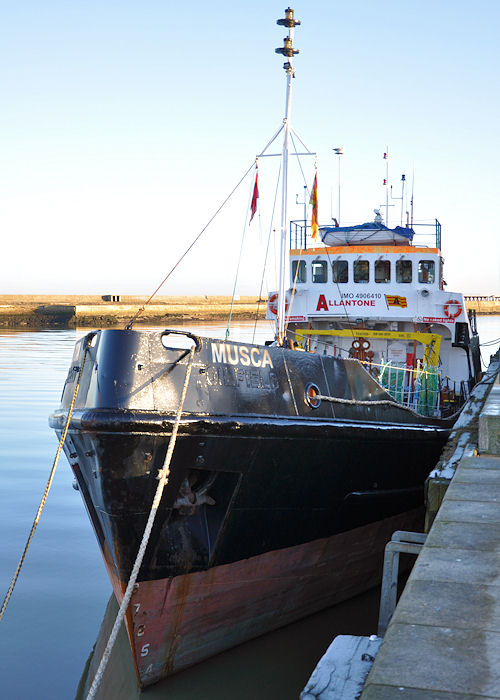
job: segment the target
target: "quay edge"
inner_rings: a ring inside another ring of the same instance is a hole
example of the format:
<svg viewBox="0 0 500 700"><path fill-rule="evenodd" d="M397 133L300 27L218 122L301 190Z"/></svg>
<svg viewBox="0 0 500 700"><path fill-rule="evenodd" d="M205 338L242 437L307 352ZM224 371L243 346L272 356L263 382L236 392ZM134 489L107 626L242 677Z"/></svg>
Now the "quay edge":
<svg viewBox="0 0 500 700"><path fill-rule="evenodd" d="M429 534L410 576L383 640L379 637L337 636L319 661L301 695L301 700L316 698L352 700L389 700L393 698L414 700L445 699L500 698L500 673L490 671L498 667L499 653L491 654L492 645L497 649L500 635L500 594L496 582L499 561L496 552L500 550L500 517L497 506L500 501L500 402L499 357L497 353L480 383L474 389L468 402L454 428L438 462L429 477L426 490L426 530Z"/></svg>
<svg viewBox="0 0 500 700"><path fill-rule="evenodd" d="M499 353L492 360L484 379L487 386L468 431L464 426L462 444L458 434L454 453L461 452L458 461L447 466L454 472L441 505L394 613L361 695L361 700L374 700L396 698L416 700L451 697L461 700L478 698L500 698L500 589L497 584L500 558L500 413Z"/></svg>
<svg viewBox="0 0 500 700"><path fill-rule="evenodd" d="M127 324L147 301L147 296L109 295L0 295L0 328L72 328L79 327L100 328ZM231 298L227 296L162 296L154 299L137 318L134 324L167 325L188 321L226 320L231 312L233 319L244 320L265 319L266 301L254 296L242 296L235 300L231 309Z"/></svg>
<svg viewBox="0 0 500 700"><path fill-rule="evenodd" d="M454 475L459 462L471 445L477 446L479 442L480 424L484 422L485 402L495 384L498 384L498 354L497 359L491 358L490 364L481 381L475 386L467 403L455 424L438 462L428 477L425 490L426 508L425 531L429 531L440 507L448 487Z"/></svg>

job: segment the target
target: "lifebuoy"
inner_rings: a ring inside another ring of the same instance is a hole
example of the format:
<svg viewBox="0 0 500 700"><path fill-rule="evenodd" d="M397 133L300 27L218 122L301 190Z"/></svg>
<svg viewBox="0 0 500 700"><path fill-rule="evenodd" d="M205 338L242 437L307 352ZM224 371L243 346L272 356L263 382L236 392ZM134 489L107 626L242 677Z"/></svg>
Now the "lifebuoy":
<svg viewBox="0 0 500 700"><path fill-rule="evenodd" d="M278 301L278 293L274 293L269 297L268 302L269 310L275 315L277 315L278 311L277 305ZM289 300L285 299L285 314L288 310L288 301Z"/></svg>
<svg viewBox="0 0 500 700"><path fill-rule="evenodd" d="M447 317L453 320L457 318L462 312L462 306L459 300L451 299L444 304L444 312ZM454 312L450 307L456 307Z"/></svg>

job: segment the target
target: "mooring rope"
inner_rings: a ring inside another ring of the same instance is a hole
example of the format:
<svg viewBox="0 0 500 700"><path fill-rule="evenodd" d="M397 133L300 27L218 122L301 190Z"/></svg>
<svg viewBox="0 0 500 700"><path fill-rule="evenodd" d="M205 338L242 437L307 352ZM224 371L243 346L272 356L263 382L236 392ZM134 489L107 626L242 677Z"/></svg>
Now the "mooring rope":
<svg viewBox="0 0 500 700"><path fill-rule="evenodd" d="M318 394L314 398L328 402L356 406L380 406L385 405L404 410L420 418L429 416L423 416L411 408L402 404L395 400L394 401L386 400L368 400L346 399Z"/></svg>
<svg viewBox="0 0 500 700"><path fill-rule="evenodd" d="M186 375L177 412L164 463L157 476L159 481L149 516L138 552L127 587L112 630L95 676L87 696L87 700L91 700L94 698L106 667L120 627L128 607L139 572L165 486L167 485L170 472L170 464L177 437L178 430L191 373L196 345L193 345L190 352Z"/></svg>
<svg viewBox="0 0 500 700"><path fill-rule="evenodd" d="M63 446L65 441L74 407L78 393L83 370L91 338L88 338L86 346L83 355L75 388L73 394L64 428L62 433L49 477L27 541L6 595L3 602L0 612L0 622L3 617L24 562L47 499L52 483Z"/></svg>

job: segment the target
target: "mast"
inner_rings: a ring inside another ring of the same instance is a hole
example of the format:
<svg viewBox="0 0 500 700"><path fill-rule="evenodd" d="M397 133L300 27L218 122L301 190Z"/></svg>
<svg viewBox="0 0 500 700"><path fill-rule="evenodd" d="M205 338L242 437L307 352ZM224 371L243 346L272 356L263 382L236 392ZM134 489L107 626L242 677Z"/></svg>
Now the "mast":
<svg viewBox="0 0 500 700"><path fill-rule="evenodd" d="M300 25L300 21L294 19L292 9L288 7L285 11L285 18L277 20L277 24L288 28L288 36L284 38L284 46L276 49L274 51L288 58L283 67L286 73L286 94L284 124L284 135L282 157L282 200L281 223L280 254L280 271L278 295L278 331L277 336L278 344L282 346L284 342L285 330L285 302L287 235L287 205L288 183L288 163L289 147L292 79L294 75L292 57L300 51L293 48L294 27Z"/></svg>

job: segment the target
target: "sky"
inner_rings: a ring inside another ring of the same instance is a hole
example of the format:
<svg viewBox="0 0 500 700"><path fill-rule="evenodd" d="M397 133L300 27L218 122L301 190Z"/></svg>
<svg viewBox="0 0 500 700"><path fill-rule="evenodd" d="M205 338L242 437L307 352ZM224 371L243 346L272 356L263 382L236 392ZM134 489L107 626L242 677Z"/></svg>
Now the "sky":
<svg viewBox="0 0 500 700"><path fill-rule="evenodd" d="M284 57L274 54L287 32L275 22L284 15L285 3L257 0L252 3L174 3L163 0L119 1L22 0L0 4L0 82L2 97L0 116L0 294L150 294L192 243L283 122L285 95ZM498 90L500 3L496 0L349 1L299 0L293 7L301 25L295 31L295 47L301 51L294 61L292 126L314 156L294 158L290 168L289 217L303 218L304 185L311 186L317 160L320 223L329 223L338 211L338 158L331 149L342 146L340 169L340 208L342 225L372 221L374 209L385 203L383 153L388 149L393 196L401 196L401 174L406 174L406 199L413 184L415 221L441 221L447 290L475 294L500 294L500 99ZM160 294L232 294L239 260L236 294L257 294L264 278L264 293L276 288L277 265L271 253L265 277L261 277L269 232L273 251L280 214L271 219L280 159L263 157L259 162L260 208L250 227L245 224L253 185L252 171L162 288ZM390 225L400 224L401 200L389 209ZM275 142L269 152L279 152L282 141Z"/></svg>

